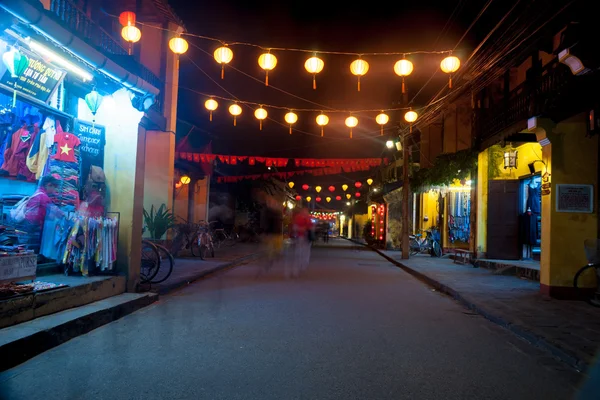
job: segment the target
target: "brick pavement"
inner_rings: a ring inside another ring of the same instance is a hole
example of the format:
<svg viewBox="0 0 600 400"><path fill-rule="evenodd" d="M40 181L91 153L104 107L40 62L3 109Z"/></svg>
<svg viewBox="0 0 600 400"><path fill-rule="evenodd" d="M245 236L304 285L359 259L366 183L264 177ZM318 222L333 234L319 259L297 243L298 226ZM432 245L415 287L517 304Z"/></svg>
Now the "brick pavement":
<svg viewBox="0 0 600 400"><path fill-rule="evenodd" d="M383 256L398 263L402 268L456 299L491 320L502 325L533 344L546 349L562 360L582 371L594 363L600 347L600 310L580 301L567 301L553 299L539 294L539 283L511 276L497 275L492 271L467 265L454 264L450 259L444 258L440 259L422 255L402 261L400 251L377 251Z"/></svg>

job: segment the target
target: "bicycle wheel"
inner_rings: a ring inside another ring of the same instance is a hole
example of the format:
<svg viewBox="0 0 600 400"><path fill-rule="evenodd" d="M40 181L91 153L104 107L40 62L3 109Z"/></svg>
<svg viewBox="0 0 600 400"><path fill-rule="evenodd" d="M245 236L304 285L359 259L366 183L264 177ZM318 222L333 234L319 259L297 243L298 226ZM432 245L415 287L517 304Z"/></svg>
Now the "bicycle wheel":
<svg viewBox="0 0 600 400"><path fill-rule="evenodd" d="M600 268L600 264L591 264L583 267L575 274L573 283L576 290L578 290L579 297L584 298L590 304L596 307L600 307L600 299L597 291L590 297L584 295L580 290L579 284L579 280L582 276L587 275L592 271L597 274L596 268Z"/></svg>
<svg viewBox="0 0 600 400"><path fill-rule="evenodd" d="M442 253L441 245L436 240L432 240L431 243L431 256L434 257L441 257Z"/></svg>
<svg viewBox="0 0 600 400"><path fill-rule="evenodd" d="M409 250L410 248L409 254L412 256L419 254L421 249L419 244L417 240L413 238L412 237L409 241Z"/></svg>
<svg viewBox="0 0 600 400"><path fill-rule="evenodd" d="M150 283L156 284L161 283L168 279L172 273L174 267L175 261L173 255L169 252L167 248L161 245L155 245L159 254L161 262L160 265L160 269L156 272L159 272L151 279Z"/></svg>
<svg viewBox="0 0 600 400"><path fill-rule="evenodd" d="M144 240L142 242L141 258L140 273L140 279L143 284L150 281L156 276L160 269L160 255L159 251L157 247L154 243Z"/></svg>

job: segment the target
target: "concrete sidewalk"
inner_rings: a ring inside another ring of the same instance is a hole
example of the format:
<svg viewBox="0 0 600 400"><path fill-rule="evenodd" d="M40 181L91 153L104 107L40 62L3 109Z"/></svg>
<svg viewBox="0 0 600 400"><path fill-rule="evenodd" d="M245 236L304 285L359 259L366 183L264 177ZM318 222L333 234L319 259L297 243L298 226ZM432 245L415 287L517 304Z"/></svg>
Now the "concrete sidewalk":
<svg viewBox="0 0 600 400"><path fill-rule="evenodd" d="M467 265L454 264L451 259L435 258L424 255L414 256L407 260L402 260L400 251L385 251L373 249L378 253L396 265L440 291L453 297L464 305L496 323L503 326L534 345L544 348L563 361L580 371L584 371L595 362L600 346L600 310L580 301L556 300L539 294L539 283L511 276L497 275L492 271Z"/></svg>
<svg viewBox="0 0 600 400"><path fill-rule="evenodd" d="M239 243L233 246L215 249L215 258L209 258L203 261L198 257L184 257L175 259L172 275L165 282L158 284L148 284L140 285L142 289L158 293L162 295L186 286L211 274L260 258L262 251L261 245L255 243L251 244Z"/></svg>

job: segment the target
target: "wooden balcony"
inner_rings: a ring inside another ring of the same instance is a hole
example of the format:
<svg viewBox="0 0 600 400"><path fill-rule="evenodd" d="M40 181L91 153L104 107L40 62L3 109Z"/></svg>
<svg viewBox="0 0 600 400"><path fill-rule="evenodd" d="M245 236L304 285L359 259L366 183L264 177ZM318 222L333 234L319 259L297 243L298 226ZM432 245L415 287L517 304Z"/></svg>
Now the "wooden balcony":
<svg viewBox="0 0 600 400"><path fill-rule="evenodd" d="M136 60L128 52L121 44L120 40L115 38L82 10L68 0L50 0L50 6L49 13L55 20L75 34L90 45L100 51L127 70L143 79L154 86L160 91L153 108L160 112L162 108L162 98L164 87L163 81L147 68Z"/></svg>
<svg viewBox="0 0 600 400"><path fill-rule="evenodd" d="M475 122L479 143L492 139L496 135L504 130L526 124L527 120L533 116L547 115L551 118L555 107L560 97L564 95L566 90L574 85L573 76L568 68L555 61L545 66L540 77L533 82L527 81L520 85L511 92L509 97L501 103L486 109L482 108L476 113Z"/></svg>

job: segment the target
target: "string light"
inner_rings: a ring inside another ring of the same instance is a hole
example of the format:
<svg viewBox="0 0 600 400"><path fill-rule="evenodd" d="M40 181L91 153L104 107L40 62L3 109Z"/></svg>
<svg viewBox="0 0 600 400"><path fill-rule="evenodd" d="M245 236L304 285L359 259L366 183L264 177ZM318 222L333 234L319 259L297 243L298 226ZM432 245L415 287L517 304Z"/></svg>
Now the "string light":
<svg viewBox="0 0 600 400"><path fill-rule="evenodd" d="M342 187L342 188L344 192L348 189L348 185L347 184L343 184Z"/></svg>
<svg viewBox="0 0 600 400"><path fill-rule="evenodd" d="M288 184L289 188L292 189L293 189L293 188L295 184L294 182L290 181Z"/></svg>
<svg viewBox="0 0 600 400"><path fill-rule="evenodd" d="M266 110L264 108L260 107L261 108L256 109L254 113L255 117L259 120L259 130L262 130L263 120L267 118L268 114ZM292 186L293 188L293 184L292 182Z"/></svg>
<svg viewBox="0 0 600 400"><path fill-rule="evenodd" d="M224 79L224 68L225 64L229 64L233 58L233 51L226 45L220 47L215 50L213 56L216 61L221 64L221 79Z"/></svg>
<svg viewBox="0 0 600 400"><path fill-rule="evenodd" d="M211 98L211 99L206 100L205 104L205 108L209 111L209 121L212 121L212 114L218 107L218 102L215 100Z"/></svg>
<svg viewBox="0 0 600 400"><path fill-rule="evenodd" d="M380 135L383 135L384 131L384 125L388 123L389 121L389 116L382 111L381 113L376 116L376 121L380 126Z"/></svg>
<svg viewBox="0 0 600 400"><path fill-rule="evenodd" d="M316 186L315 189L317 193L320 193L322 189L322 187L320 186Z"/></svg>

